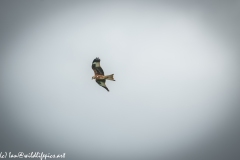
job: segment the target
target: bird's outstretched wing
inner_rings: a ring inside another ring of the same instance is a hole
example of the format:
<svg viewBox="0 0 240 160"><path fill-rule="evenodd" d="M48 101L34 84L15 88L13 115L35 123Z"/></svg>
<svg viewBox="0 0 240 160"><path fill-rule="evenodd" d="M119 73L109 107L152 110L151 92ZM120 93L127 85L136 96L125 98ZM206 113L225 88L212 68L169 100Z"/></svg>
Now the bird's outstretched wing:
<svg viewBox="0 0 240 160"><path fill-rule="evenodd" d="M92 63L92 68L96 76L97 75L104 75L104 72L100 65L100 60L98 57L94 59Z"/></svg>
<svg viewBox="0 0 240 160"><path fill-rule="evenodd" d="M96 81L97 83L108 91L109 91L109 90L106 85L105 82L106 82L105 78L104 80L99 80L97 79Z"/></svg>

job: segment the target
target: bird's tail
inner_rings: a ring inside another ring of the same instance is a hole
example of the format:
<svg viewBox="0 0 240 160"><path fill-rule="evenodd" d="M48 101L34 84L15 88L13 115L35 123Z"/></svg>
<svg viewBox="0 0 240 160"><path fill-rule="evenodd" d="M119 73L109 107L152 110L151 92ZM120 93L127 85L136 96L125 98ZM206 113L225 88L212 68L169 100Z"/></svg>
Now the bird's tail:
<svg viewBox="0 0 240 160"><path fill-rule="evenodd" d="M110 80L115 81L113 75L115 74L113 74L105 76L107 80Z"/></svg>

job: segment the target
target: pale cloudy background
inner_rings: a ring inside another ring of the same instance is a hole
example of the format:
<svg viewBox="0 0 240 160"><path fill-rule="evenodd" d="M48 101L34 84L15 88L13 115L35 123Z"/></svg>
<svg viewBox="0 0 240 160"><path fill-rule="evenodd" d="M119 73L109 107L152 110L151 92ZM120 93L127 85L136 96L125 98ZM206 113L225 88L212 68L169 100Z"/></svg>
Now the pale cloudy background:
<svg viewBox="0 0 240 160"><path fill-rule="evenodd" d="M26 153L33 152L41 152L55 154L66 153L66 159L71 160L99 159L124 160L142 159L181 160L213 160L218 159L232 160L239 159L240 141L239 109L240 103L239 48L240 36L240 1L227 1L223 2L213 1L204 2L200 1L144 1L138 2L114 1L49 1L45 0L31 1L24 0L20 1L4 0L0 2L0 100L1 108L0 117L1 137L0 152L10 151L16 154L21 151ZM115 74L116 82L108 81L107 85L111 92L108 92L90 78L94 75L90 65L95 57L100 57L102 66L106 74Z"/></svg>

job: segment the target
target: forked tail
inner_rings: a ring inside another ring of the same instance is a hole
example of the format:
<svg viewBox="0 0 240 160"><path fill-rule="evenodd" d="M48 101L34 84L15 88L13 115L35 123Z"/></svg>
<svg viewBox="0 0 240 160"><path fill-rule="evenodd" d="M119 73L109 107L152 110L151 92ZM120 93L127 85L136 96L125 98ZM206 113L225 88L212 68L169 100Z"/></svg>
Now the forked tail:
<svg viewBox="0 0 240 160"><path fill-rule="evenodd" d="M113 74L105 76L107 80L110 80L115 81L113 75L115 74Z"/></svg>

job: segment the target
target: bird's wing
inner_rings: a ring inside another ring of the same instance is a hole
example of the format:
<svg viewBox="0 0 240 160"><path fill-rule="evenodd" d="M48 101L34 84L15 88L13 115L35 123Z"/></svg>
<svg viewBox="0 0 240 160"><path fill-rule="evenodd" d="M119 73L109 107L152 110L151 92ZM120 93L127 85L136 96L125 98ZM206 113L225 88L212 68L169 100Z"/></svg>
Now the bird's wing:
<svg viewBox="0 0 240 160"><path fill-rule="evenodd" d="M108 91L109 91L109 90L106 85L105 82L107 81L105 79L103 80L96 79L96 81L97 83Z"/></svg>
<svg viewBox="0 0 240 160"><path fill-rule="evenodd" d="M104 75L104 72L100 65L100 60L98 57L94 59L92 63L92 68L96 76L97 75Z"/></svg>

